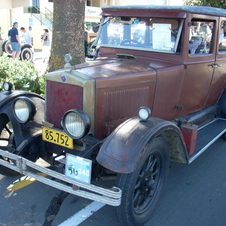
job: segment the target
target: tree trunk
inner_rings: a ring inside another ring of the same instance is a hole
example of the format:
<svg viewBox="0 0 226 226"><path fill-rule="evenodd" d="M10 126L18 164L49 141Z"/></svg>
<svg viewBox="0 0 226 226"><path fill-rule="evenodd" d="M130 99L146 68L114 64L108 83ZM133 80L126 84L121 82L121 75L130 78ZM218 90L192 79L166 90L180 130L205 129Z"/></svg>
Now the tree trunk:
<svg viewBox="0 0 226 226"><path fill-rule="evenodd" d="M74 65L85 61L84 42L84 29L85 7L85 0L54 0L53 25L52 41L51 54L49 65L49 71L53 71L58 69L63 68L64 64L65 64L64 59L64 55L68 53L72 54L72 60L71 64Z"/></svg>

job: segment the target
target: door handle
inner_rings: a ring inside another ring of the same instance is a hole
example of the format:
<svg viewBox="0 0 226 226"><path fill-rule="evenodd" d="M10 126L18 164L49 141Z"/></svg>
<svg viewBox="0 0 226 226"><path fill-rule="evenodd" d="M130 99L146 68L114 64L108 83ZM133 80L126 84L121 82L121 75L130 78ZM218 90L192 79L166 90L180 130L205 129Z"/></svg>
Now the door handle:
<svg viewBox="0 0 226 226"><path fill-rule="evenodd" d="M218 64L214 63L214 64L209 65L213 67L211 68L215 68L223 66L221 65L223 64Z"/></svg>

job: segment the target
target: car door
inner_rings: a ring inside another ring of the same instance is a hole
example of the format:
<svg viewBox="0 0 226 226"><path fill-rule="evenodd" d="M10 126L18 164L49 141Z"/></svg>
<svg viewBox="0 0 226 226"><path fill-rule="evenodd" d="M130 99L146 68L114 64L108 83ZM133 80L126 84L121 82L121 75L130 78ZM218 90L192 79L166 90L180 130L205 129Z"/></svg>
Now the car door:
<svg viewBox="0 0 226 226"><path fill-rule="evenodd" d="M215 48L217 49L216 55L216 59L214 65L214 72L212 81L207 101L206 100L206 105L211 105L217 102L221 94L225 88L226 82L226 18L221 17L220 20L219 26L218 26L216 46Z"/></svg>
<svg viewBox="0 0 226 226"><path fill-rule="evenodd" d="M205 107L207 99L211 85L213 77L215 60L215 51L214 47L216 22L217 18L207 19L201 19L197 17L198 18L193 18L189 24L186 38L190 41L188 42L188 48L187 57L184 64L184 79L181 90L181 93L178 104L178 116L186 115L201 109Z"/></svg>

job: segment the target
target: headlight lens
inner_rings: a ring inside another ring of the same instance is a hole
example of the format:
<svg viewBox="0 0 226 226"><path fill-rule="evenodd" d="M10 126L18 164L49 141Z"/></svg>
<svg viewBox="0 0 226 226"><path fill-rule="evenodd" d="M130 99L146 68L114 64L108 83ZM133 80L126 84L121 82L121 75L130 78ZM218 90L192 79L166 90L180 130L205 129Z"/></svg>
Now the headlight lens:
<svg viewBox="0 0 226 226"><path fill-rule="evenodd" d="M64 129L69 135L75 139L79 139L83 137L89 132L90 126L90 120L87 114L86 114L82 111L75 109L71 110L70 110L67 112L65 114L62 121L62 125Z"/></svg>
<svg viewBox="0 0 226 226"><path fill-rule="evenodd" d="M151 110L149 108L145 107L140 107L140 109L138 111L138 115L141 120L146 121L150 118L151 114Z"/></svg>
<svg viewBox="0 0 226 226"><path fill-rule="evenodd" d="M15 115L18 121L22 123L26 123L28 121L34 116L35 112L35 106L32 100L28 98L24 97L23 97L16 99L14 102L14 109Z"/></svg>

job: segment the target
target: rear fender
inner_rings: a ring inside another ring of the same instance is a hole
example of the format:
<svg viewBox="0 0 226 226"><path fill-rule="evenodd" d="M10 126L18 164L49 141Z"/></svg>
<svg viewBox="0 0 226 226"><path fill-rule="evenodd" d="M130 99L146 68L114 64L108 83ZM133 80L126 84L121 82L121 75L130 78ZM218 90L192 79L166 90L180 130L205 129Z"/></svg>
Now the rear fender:
<svg viewBox="0 0 226 226"><path fill-rule="evenodd" d="M13 130L16 147L21 147L21 148L25 147L24 141L28 141L34 136L38 136L36 135L40 133L40 125L44 119L44 99L40 96L37 94L30 92L24 91L20 91L14 90L16 91L6 91L0 92L0 119L1 121L3 117L8 117L11 123ZM13 105L14 101L19 97L26 97L32 99L36 107L36 112L33 118L33 119L26 123L22 123L18 122L14 114Z"/></svg>
<svg viewBox="0 0 226 226"><path fill-rule="evenodd" d="M23 48L21 49L28 48L32 49L33 52L32 46L29 44L25 44L21 47Z"/></svg>
<svg viewBox="0 0 226 226"><path fill-rule="evenodd" d="M100 149L97 158L98 163L110 170L117 173L129 173L133 172L136 168L139 162L140 156L144 154L146 144L154 138L158 136L162 136L168 144L170 156L171 160L184 163L188 163L188 158L186 149L180 129L172 122L156 118L151 118L145 122L142 121L137 117L128 120L119 126L113 131L109 137L107 137Z"/></svg>

